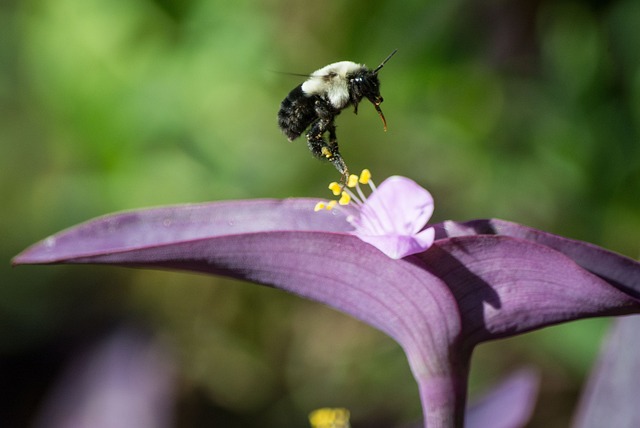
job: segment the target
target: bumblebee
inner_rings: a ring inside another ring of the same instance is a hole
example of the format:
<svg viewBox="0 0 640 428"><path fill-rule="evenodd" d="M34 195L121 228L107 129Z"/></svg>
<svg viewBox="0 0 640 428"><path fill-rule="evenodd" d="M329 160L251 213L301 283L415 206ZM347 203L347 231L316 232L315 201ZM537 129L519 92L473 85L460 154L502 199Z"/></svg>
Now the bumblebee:
<svg viewBox="0 0 640 428"><path fill-rule="evenodd" d="M387 128L386 120L380 106L383 101L380 91L378 73L389 59L396 53L396 48L377 68L371 70L364 65L349 61L342 61L330 64L312 73L307 80L292 90L282 102L278 114L278 123L280 128L290 141L296 140L307 128L306 137L309 149L315 157L329 160L342 175L342 183L344 184L349 174L347 166L339 151L335 122L335 118L345 108L352 106L356 115L359 103L365 98L373 104L383 123L385 132ZM328 142L323 136L328 133Z"/></svg>

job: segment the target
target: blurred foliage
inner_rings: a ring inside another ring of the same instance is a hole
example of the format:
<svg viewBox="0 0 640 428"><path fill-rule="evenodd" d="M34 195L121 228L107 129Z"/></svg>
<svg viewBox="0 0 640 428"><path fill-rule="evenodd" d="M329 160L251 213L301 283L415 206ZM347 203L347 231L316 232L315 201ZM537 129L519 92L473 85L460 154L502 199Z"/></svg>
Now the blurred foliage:
<svg viewBox="0 0 640 428"><path fill-rule="evenodd" d="M3 383L0 426L19 426L30 420L67 358L119 322L145 323L174 342L184 361L177 426L305 427L308 410L329 405L350 408L354 426L387 426L420 418L417 391L400 348L382 334L326 308L275 291L231 281L180 274L84 267L10 268L8 260L27 245L61 229L100 214L144 206L236 198L304 196L327 198L326 184L339 176L332 166L312 159L303 140L288 143L274 121L279 103L302 79L279 72L307 73L337 60L348 59L374 66L396 47L400 50L380 74L389 130L386 135L373 108L364 102L357 117L347 110L337 119L342 152L352 170L370 167L378 181L394 173L409 176L429 188L437 200L435 220L499 217L584 240L636 257L640 232L640 32L640 4L636 1L467 0L298 2L283 0L221 2L213 0L5 0L0 5L0 184L2 230L0 276L0 352ZM603 321L563 326L562 341L550 329L516 340L480 348L473 372L474 389L481 389L507 370L525 362L543 367L545 378L562 379L561 385L544 392L543 403L568 403L544 414L537 426L563 426L597 347Z"/></svg>

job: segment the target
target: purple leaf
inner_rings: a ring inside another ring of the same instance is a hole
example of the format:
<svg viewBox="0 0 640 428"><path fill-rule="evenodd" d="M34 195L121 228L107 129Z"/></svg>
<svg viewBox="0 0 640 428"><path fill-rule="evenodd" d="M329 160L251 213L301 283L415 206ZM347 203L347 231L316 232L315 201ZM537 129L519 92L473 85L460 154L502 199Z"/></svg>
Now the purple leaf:
<svg viewBox="0 0 640 428"><path fill-rule="evenodd" d="M455 297L463 318L463 342L468 346L472 347L481 342L525 332L548 325L593 316L623 314L638 311L638 303L634 298L620 291L599 277L578 266L574 261L557 251L539 244L505 236L487 235L476 235L437 240L432 249L417 256L427 271L444 280ZM636 263L630 266L640 274L640 265Z"/></svg>
<svg viewBox="0 0 640 428"><path fill-rule="evenodd" d="M535 404L539 382L539 375L532 370L523 369L511 375L469 407L467 414L466 428L516 428L523 427L529 421Z"/></svg>
<svg viewBox="0 0 640 428"><path fill-rule="evenodd" d="M169 351L156 340L131 330L122 330L80 357L69 366L54 389L36 423L37 428L160 428L172 426L172 411L175 367Z"/></svg>
<svg viewBox="0 0 640 428"><path fill-rule="evenodd" d="M405 351L420 391L426 423L429 427L462 426L469 360L473 347L479 342L513 335L549 325L586 317L637 312L640 308L635 294L640 268L638 263L594 246L537 231L510 223L494 220L459 223L448 222L434 226L438 240L427 251L397 260L393 260L352 234L346 219L354 210L313 211L314 201L292 199L281 201L266 200L227 202L159 208L106 216L57 234L28 249L14 259L14 264L37 263L95 263L188 270L235 277L273 286L337 308L385 332L399 342Z"/></svg>
<svg viewBox="0 0 640 428"><path fill-rule="evenodd" d="M637 400L640 395L640 317L636 316L618 319L614 325L609 337L604 343L602 354L589 382L581 401L574 426L578 428L596 428L606 426L621 428L632 428L640 426L640 407Z"/></svg>
<svg viewBox="0 0 640 428"><path fill-rule="evenodd" d="M237 235L258 232L262 233L280 231L306 231L347 232L353 228L346 222L347 212L340 210L313 212L313 207L316 201L303 199L271 200L266 199L200 204L189 204L124 212L101 217L57 234L28 249L13 259L14 264L54 263L87 256L118 252L190 241L195 241L229 235Z"/></svg>
<svg viewBox="0 0 640 428"><path fill-rule="evenodd" d="M511 222L495 219L489 220L476 220L464 223L460 223L448 221L438 227L437 238L446 236L451 237L484 234L493 234L513 237L540 244L556 250L567 256L583 268L603 278L608 282L636 298L640 298L640 266L637 261L631 259L612 252L592 244L562 237Z"/></svg>

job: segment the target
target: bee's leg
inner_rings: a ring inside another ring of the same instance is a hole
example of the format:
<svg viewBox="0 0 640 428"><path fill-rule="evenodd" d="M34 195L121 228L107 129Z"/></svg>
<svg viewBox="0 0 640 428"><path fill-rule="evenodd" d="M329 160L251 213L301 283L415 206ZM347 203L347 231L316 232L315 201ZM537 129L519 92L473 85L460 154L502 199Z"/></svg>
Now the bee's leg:
<svg viewBox="0 0 640 428"><path fill-rule="evenodd" d="M341 111L334 108L326 99L317 98L314 104L314 109L318 119L312 125L307 137L311 150L318 157L325 158L331 162L342 175L341 182L343 188L346 183L348 176L348 170L346 164L339 151L334 120ZM324 141L323 136L325 132L329 132L329 140L328 144ZM310 146L315 145L315 149Z"/></svg>
<svg viewBox="0 0 640 428"><path fill-rule="evenodd" d="M336 128L333 119L328 126L329 138L329 145L334 155L333 159L329 159L334 165L338 171L342 174L341 181L342 188L346 185L349 175L348 168L342 157L339 152L339 150L336 132Z"/></svg>
<svg viewBox="0 0 640 428"><path fill-rule="evenodd" d="M342 175L341 183L344 185L348 176L348 172L347 167L339 151L335 130L335 126L333 122L333 118L329 119L317 119L312 125L306 136L309 148L313 155L322 159L326 159L331 162ZM324 140L323 136L328 130L330 142L328 143Z"/></svg>

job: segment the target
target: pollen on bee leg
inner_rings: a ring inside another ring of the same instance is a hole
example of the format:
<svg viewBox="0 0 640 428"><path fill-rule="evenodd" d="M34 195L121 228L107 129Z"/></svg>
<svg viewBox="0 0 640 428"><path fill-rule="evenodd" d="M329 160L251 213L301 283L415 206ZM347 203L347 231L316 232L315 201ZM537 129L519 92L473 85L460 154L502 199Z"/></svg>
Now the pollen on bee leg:
<svg viewBox="0 0 640 428"><path fill-rule="evenodd" d="M333 158L333 154L330 149L326 147L322 147L321 150L321 154L327 158L328 159L329 159Z"/></svg>

